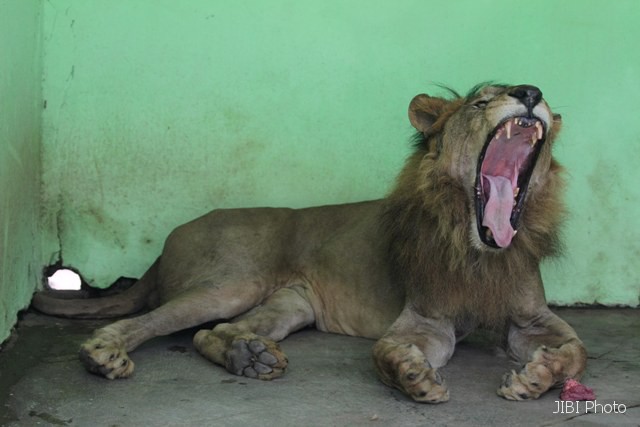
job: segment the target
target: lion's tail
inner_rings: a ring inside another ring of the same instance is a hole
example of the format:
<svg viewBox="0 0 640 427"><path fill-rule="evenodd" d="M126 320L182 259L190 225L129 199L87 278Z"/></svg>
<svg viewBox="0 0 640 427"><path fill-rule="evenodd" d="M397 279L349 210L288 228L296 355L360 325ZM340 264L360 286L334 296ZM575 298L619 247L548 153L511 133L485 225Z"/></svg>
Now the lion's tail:
<svg viewBox="0 0 640 427"><path fill-rule="evenodd" d="M60 291L43 291L35 293L32 302L32 307L43 313L55 316L82 319L96 319L118 317L137 312L141 310L147 306L152 292L156 286L157 271L159 263L157 259L143 276L129 288L118 294L95 298L68 298L60 297Z"/></svg>

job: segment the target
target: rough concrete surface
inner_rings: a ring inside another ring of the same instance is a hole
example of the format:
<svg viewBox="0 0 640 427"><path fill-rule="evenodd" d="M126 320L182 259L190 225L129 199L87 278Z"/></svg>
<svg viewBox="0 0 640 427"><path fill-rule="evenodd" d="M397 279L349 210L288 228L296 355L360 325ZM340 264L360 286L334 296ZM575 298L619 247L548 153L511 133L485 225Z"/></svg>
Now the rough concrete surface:
<svg viewBox="0 0 640 427"><path fill-rule="evenodd" d="M383 385L374 374L370 353L373 341L306 330L290 336L281 344L291 363L285 377L268 382L236 377L198 355L191 343L192 330L148 341L132 354L137 370L131 379L110 381L85 372L77 358L78 345L102 322L64 320L27 312L17 327L17 338L0 353L0 426L410 426L597 426L640 426L640 309L560 309L559 314L575 327L589 350L588 372L582 382L593 388L596 393L599 413L585 413L585 402L576 407L580 413L557 413L559 390L552 390L537 401L511 402L500 399L495 392L503 373L516 367L483 336L459 344L455 355L442 372L449 385L451 399L447 403L435 405L414 403L399 392ZM618 412L625 406L624 413L604 413L615 401Z"/></svg>

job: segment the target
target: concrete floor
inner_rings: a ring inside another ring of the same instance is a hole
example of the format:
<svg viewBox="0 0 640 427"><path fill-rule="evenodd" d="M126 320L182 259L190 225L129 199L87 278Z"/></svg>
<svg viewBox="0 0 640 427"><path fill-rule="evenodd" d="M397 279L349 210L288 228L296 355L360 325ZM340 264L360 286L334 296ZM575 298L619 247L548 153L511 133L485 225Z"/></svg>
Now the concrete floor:
<svg viewBox="0 0 640 427"><path fill-rule="evenodd" d="M417 404L379 382L373 371L370 352L373 341L307 330L293 335L281 344L290 361L288 374L269 383L234 376L200 357L191 346L192 330L150 341L133 353L137 371L131 379L111 381L86 373L75 356L78 346L102 322L64 320L26 312L17 328L17 339L0 353L0 426L398 426L539 426L543 425L594 426L640 426L640 310L604 309L561 309L559 314L575 327L589 350L589 367L584 382L595 390L598 404L623 404L627 408L624 414L585 414L584 401L577 414L556 414L559 391L555 389L536 401L518 403L503 400L495 395L501 376L514 366L482 337L460 344L451 362L442 372L448 382L451 395L450 402L437 405Z"/></svg>

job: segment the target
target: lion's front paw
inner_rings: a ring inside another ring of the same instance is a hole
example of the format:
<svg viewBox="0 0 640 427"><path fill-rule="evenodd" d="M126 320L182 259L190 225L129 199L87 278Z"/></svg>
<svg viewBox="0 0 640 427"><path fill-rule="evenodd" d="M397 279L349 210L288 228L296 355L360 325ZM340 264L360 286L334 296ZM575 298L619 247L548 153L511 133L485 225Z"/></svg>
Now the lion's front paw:
<svg viewBox="0 0 640 427"><path fill-rule="evenodd" d="M575 351L572 343L558 348L549 348L543 345L535 351L531 359L520 372L513 371L504 376L501 386L497 391L498 395L510 400L524 400L535 399L551 388L564 382L566 378L579 376L583 365L576 364L572 357ZM571 369L575 364L579 367Z"/></svg>
<svg viewBox="0 0 640 427"><path fill-rule="evenodd" d="M401 366L399 370L399 381L402 389L415 401L429 403L439 403L449 401L449 392L445 383L437 369L432 368L426 363L418 364L409 362L405 369Z"/></svg>
<svg viewBox="0 0 640 427"><path fill-rule="evenodd" d="M441 403L449 400L449 392L446 384L437 370L431 366L424 354L416 345L410 344L399 345L394 343L389 345L382 339L376 345L374 352L374 360L381 380L388 385L398 388L414 400L418 402L431 403Z"/></svg>
<svg viewBox="0 0 640 427"><path fill-rule="evenodd" d="M542 363L535 361L527 364L520 372L512 371L504 376L500 387L497 391L498 395L506 399L520 401L525 400L536 399L554 385L553 376L550 370Z"/></svg>
<svg viewBox="0 0 640 427"><path fill-rule="evenodd" d="M231 348L226 352L225 361L225 365L228 371L238 375L265 380L270 380L278 377L282 375L287 367L288 361L285 355L274 341L252 334L247 334L237 337L231 344Z"/></svg>
<svg viewBox="0 0 640 427"><path fill-rule="evenodd" d="M81 345L79 356L80 359L89 372L104 376L109 379L124 378L128 377L134 372L134 363L129 358L123 346L116 340L111 340L107 338L94 337Z"/></svg>

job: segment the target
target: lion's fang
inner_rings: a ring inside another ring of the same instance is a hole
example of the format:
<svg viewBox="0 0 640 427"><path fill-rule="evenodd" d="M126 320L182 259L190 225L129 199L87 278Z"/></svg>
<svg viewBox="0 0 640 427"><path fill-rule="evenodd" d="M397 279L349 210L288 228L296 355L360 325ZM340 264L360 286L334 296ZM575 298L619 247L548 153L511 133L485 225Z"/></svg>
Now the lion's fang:
<svg viewBox="0 0 640 427"><path fill-rule="evenodd" d="M511 125L512 127L511 121L508 121L506 124L507 139L511 139Z"/></svg>
<svg viewBox="0 0 640 427"><path fill-rule="evenodd" d="M543 138L543 128L540 122L536 122L535 124L537 131L537 139L540 140Z"/></svg>
<svg viewBox="0 0 640 427"><path fill-rule="evenodd" d="M534 147L537 142L539 139L535 133L534 135L533 133L532 138L530 143L531 147Z"/></svg>

